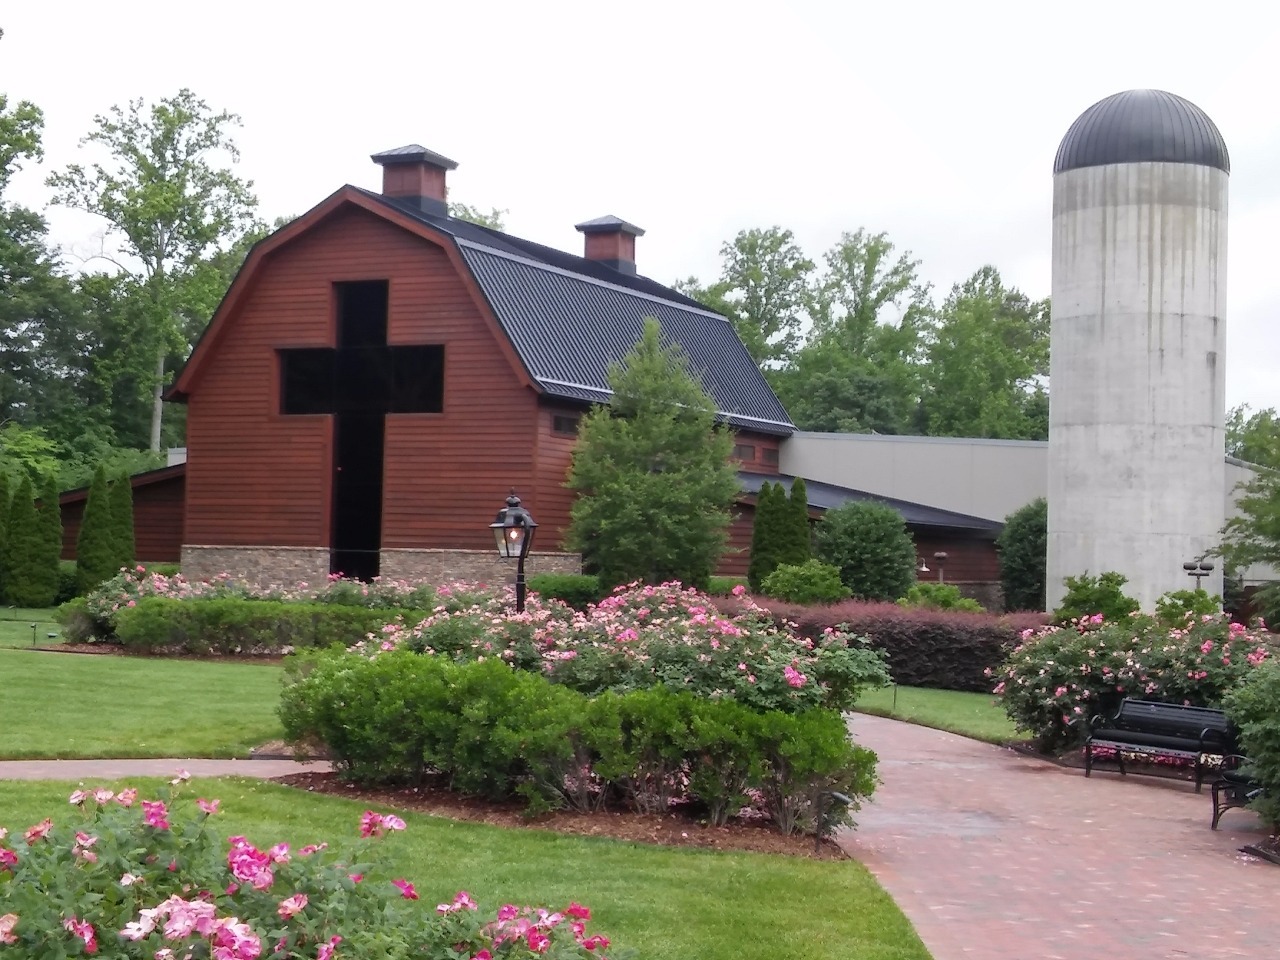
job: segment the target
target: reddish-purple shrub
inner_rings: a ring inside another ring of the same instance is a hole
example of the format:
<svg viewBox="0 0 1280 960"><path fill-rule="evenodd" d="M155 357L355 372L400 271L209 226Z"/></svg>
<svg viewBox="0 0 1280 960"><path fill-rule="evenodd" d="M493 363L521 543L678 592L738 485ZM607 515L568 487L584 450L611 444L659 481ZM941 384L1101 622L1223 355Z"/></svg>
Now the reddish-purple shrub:
<svg viewBox="0 0 1280 960"><path fill-rule="evenodd" d="M901 607L895 604L849 601L823 606L802 606L761 598L756 599L776 620L792 623L794 631L803 636L820 636L824 629L844 624L849 632L869 638L871 646L885 651L894 682L905 685L973 692L990 692L990 682L984 671L1001 663L1020 641L1020 632L1046 625L1050 618L1046 613L1020 613L1007 615Z"/></svg>

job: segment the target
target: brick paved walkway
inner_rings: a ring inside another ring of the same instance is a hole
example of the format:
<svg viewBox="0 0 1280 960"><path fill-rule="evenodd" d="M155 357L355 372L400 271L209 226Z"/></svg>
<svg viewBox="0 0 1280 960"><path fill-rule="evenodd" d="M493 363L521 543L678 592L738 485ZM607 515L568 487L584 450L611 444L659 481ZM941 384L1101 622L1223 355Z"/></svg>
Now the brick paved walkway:
<svg viewBox="0 0 1280 960"><path fill-rule="evenodd" d="M859 830L842 837L844 848L868 866L911 919L936 960L1148 960L1280 957L1280 867L1236 852L1238 847L1265 837L1255 814L1237 809L1225 813L1219 832L1210 831L1211 803L1208 792L1196 796L1191 785L1103 772L1086 781L1082 773L936 730L859 714L849 722L857 740L878 752L883 783L859 815Z"/></svg>

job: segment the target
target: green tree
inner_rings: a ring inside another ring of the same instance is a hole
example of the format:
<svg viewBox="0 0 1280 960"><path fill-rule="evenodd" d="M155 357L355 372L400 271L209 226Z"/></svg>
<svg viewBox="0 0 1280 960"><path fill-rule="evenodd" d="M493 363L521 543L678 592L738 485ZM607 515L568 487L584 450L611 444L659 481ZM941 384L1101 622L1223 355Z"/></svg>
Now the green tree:
<svg viewBox="0 0 1280 960"><path fill-rule="evenodd" d="M1252 413L1248 404L1241 404L1229 411L1226 421L1226 455L1256 464L1280 468L1280 418L1274 408L1267 408Z"/></svg>
<svg viewBox="0 0 1280 960"><path fill-rule="evenodd" d="M60 580L60 563L63 545L63 526L61 520L61 511L58 480L54 475L49 474L44 477L41 489L41 496L38 514L40 529L41 550L39 562L41 570L40 576L48 578L48 583L41 586L52 589L49 605L53 603L57 596Z"/></svg>
<svg viewBox="0 0 1280 960"><path fill-rule="evenodd" d="M995 267L985 266L961 284L957 284L939 311L939 321L930 333L924 377L922 428L927 435L1047 440L1048 429L1045 385L1049 358L1049 301L1033 301L1017 289L1006 287Z"/></svg>
<svg viewBox="0 0 1280 960"><path fill-rule="evenodd" d="M764 481L758 494L753 520L751 549L748 568L748 584L753 592L759 593L765 580L779 564L779 523L781 508L785 501L785 495L780 484Z"/></svg>
<svg viewBox="0 0 1280 960"><path fill-rule="evenodd" d="M161 397L170 358L184 359L190 349L191 317L208 319L226 288L210 279L220 274L212 259L255 225L252 184L239 179L217 161L236 162L239 154L229 132L240 120L229 112L215 113L191 91L185 89L148 107L139 99L95 117L93 130L81 142L105 148L107 159L88 168L76 163L49 178L57 203L96 214L107 221L109 233L119 235L123 244L119 256L102 255L135 281L139 335L130 345L130 371L151 395L150 448L160 448L163 411Z"/></svg>
<svg viewBox="0 0 1280 960"><path fill-rule="evenodd" d="M905 595L916 579L916 555L914 543L901 515L889 505L873 501L850 501L826 512L816 531L816 551L818 559L839 569L842 581L856 599L872 601L893 601Z"/></svg>
<svg viewBox="0 0 1280 960"><path fill-rule="evenodd" d="M1046 605L1047 521L1047 500L1038 498L1007 516L1003 529L997 541L997 546L1005 610L1010 611L1028 610L1043 611Z"/></svg>
<svg viewBox="0 0 1280 960"><path fill-rule="evenodd" d="M448 207L449 217L463 220L501 232L505 230L505 217L510 211L506 209L491 208L488 212L461 202L448 201Z"/></svg>
<svg viewBox="0 0 1280 960"><path fill-rule="evenodd" d="M111 513L110 495L105 468L100 465L95 473L87 495L77 542L77 591L81 594L87 594L118 572L114 528Z"/></svg>
<svg viewBox="0 0 1280 960"><path fill-rule="evenodd" d="M613 395L610 404L597 407L583 419L567 485L580 495L572 507L568 541L583 554L585 566L599 574L604 587L642 578L651 582L673 579L705 588L725 544L732 503L739 487L731 457L733 434L715 423L716 409L699 381L689 372L687 358L677 345L663 345L659 321L648 318L639 342L621 362L610 366L608 380Z"/></svg>
<svg viewBox="0 0 1280 960"><path fill-rule="evenodd" d="M779 562L795 566L804 566L812 557L812 544L808 510L807 486L803 477L796 477L792 483L786 506L785 534Z"/></svg>
<svg viewBox="0 0 1280 960"><path fill-rule="evenodd" d="M1224 571L1243 572L1255 564L1280 570L1280 470L1278 465L1260 467L1249 480L1237 487L1236 512L1224 525L1221 544L1216 552L1223 560ZM1259 591L1253 601L1269 622L1274 622L1280 614L1280 584L1273 583Z"/></svg>
<svg viewBox="0 0 1280 960"><path fill-rule="evenodd" d="M136 552L133 505L133 494L130 479L127 475L109 484L109 498L112 527L113 565L115 570L128 566L132 566L137 559Z"/></svg>
<svg viewBox="0 0 1280 960"><path fill-rule="evenodd" d="M5 597L9 604L21 607L46 607L51 605L57 591L57 569L48 565L42 542L42 530L35 506L32 484L29 477L23 476L10 504L5 576Z"/></svg>
<svg viewBox="0 0 1280 960"><path fill-rule="evenodd" d="M928 288L918 277L920 263L907 252L895 256L895 248L884 233L872 234L862 229L844 233L838 243L824 255L824 272L811 288L807 307L813 328L808 340L787 365L769 378L795 423L800 429L893 433L913 432L921 393L925 336L932 322L933 309Z"/></svg>

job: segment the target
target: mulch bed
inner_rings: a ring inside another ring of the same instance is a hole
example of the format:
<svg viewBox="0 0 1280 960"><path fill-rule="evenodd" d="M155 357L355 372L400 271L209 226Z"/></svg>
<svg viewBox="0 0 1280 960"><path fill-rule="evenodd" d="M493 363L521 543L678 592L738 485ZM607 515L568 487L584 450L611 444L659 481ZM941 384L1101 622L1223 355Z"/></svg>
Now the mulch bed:
<svg viewBox="0 0 1280 960"><path fill-rule="evenodd" d="M362 804L379 805L458 820L482 823L510 828L531 828L581 836L600 837L629 842L723 850L738 850L831 860L848 858L844 851L832 841L824 841L816 855L812 836L784 836L762 822L734 822L722 827L709 827L682 813L674 812L665 816L639 814L627 811L604 811L588 814L562 810L529 818L520 802L501 803L466 797L436 786L389 788L364 788L345 782L335 773L297 773L278 778L272 781L302 790L359 800Z"/></svg>

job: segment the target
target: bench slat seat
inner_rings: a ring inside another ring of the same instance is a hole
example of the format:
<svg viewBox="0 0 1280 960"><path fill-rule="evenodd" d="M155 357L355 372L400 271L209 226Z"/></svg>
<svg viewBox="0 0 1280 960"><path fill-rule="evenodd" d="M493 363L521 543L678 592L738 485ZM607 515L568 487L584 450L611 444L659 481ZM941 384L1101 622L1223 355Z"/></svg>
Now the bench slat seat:
<svg viewBox="0 0 1280 960"><path fill-rule="evenodd" d="M1096 716L1091 720L1085 744L1085 776L1091 776L1095 747L1114 749L1121 774L1125 775L1123 752L1194 760L1196 792L1201 792L1204 775L1204 757L1208 755L1228 755L1236 753L1236 732L1222 710L1126 698L1113 717Z"/></svg>

